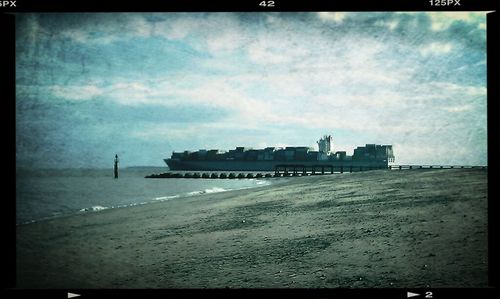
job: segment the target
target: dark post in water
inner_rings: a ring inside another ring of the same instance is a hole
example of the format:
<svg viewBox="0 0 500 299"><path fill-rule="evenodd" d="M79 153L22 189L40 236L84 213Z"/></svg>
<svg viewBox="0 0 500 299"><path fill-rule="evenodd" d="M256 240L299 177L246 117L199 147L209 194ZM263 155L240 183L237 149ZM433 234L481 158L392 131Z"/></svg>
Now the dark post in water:
<svg viewBox="0 0 500 299"><path fill-rule="evenodd" d="M117 154L115 154L114 167L114 178L117 179L118 177L118 164L119 160Z"/></svg>

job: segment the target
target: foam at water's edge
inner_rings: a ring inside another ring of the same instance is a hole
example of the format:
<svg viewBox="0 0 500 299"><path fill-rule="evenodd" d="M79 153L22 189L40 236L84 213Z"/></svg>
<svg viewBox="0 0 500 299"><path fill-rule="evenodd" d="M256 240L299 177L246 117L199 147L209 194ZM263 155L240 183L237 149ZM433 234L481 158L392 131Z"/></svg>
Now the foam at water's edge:
<svg viewBox="0 0 500 299"><path fill-rule="evenodd" d="M101 206L97 205L99 206L93 206L89 208L84 208L79 210L80 212L95 211L99 211L107 209L109 209L109 207Z"/></svg>
<svg viewBox="0 0 500 299"><path fill-rule="evenodd" d="M167 196L157 197L153 200L158 201L164 201L176 198L178 198L181 196L179 195L175 195L171 196Z"/></svg>

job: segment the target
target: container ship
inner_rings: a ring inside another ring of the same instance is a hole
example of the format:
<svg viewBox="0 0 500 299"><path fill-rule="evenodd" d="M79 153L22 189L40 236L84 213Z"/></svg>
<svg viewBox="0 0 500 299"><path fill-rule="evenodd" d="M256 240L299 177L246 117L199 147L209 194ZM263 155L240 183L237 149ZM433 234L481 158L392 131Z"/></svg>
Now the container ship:
<svg viewBox="0 0 500 299"><path fill-rule="evenodd" d="M290 147L267 147L263 149L255 149L243 147L237 147L232 150L226 151L215 149L207 150L203 149L196 151L173 152L170 158L164 159L170 170L209 171L274 171L280 167L327 167L363 168L387 168L390 162L394 162L394 157L392 145L367 144L354 149L353 155L347 155L345 151L333 151L333 139L331 135L326 135L317 141L318 150L308 146Z"/></svg>

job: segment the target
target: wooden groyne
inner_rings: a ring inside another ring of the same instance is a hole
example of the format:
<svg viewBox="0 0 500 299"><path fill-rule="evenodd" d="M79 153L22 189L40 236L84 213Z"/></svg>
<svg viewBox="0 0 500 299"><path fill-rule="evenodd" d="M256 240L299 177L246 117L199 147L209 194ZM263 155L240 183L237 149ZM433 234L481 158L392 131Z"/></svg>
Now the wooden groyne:
<svg viewBox="0 0 500 299"><path fill-rule="evenodd" d="M167 172L159 174L150 174L144 178L175 178L204 179L245 179L262 178L285 177L295 177L315 175L327 175L349 173L362 171L385 170L389 170L396 171L400 170L439 169L487 169L487 166L473 166L451 165L389 165L388 167L362 166L340 166L322 165L318 164L313 166L295 165L276 165L273 172L223 172L219 171L215 172Z"/></svg>
<svg viewBox="0 0 500 299"><path fill-rule="evenodd" d="M264 173L244 173L242 172L238 173L232 172L228 173L224 172L201 172L203 173L198 172L192 173L194 172L167 172L165 173L148 175L146 178L191 178L198 179L196 178L209 179L241 179L264 178L270 178L274 176L271 172Z"/></svg>

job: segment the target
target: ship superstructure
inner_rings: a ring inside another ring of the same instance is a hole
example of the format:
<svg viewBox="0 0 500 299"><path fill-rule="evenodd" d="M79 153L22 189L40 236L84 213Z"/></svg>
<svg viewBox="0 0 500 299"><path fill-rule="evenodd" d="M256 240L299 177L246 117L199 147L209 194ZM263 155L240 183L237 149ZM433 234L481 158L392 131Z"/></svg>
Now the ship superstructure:
<svg viewBox="0 0 500 299"><path fill-rule="evenodd" d="M356 147L352 156L347 155L345 151L333 151L333 139L331 135L326 135L317 141L318 147L318 151L311 147L304 146L292 147L267 147L263 149L258 149L239 147L228 151L224 151L216 149L207 150L203 149L196 151L173 152L170 158L164 160L171 170L200 170L223 171L229 170L242 171L273 171L277 165L295 165L312 166L320 164L328 166L361 167L388 167L389 162L394 162L394 157L392 145L386 145L368 144Z"/></svg>

